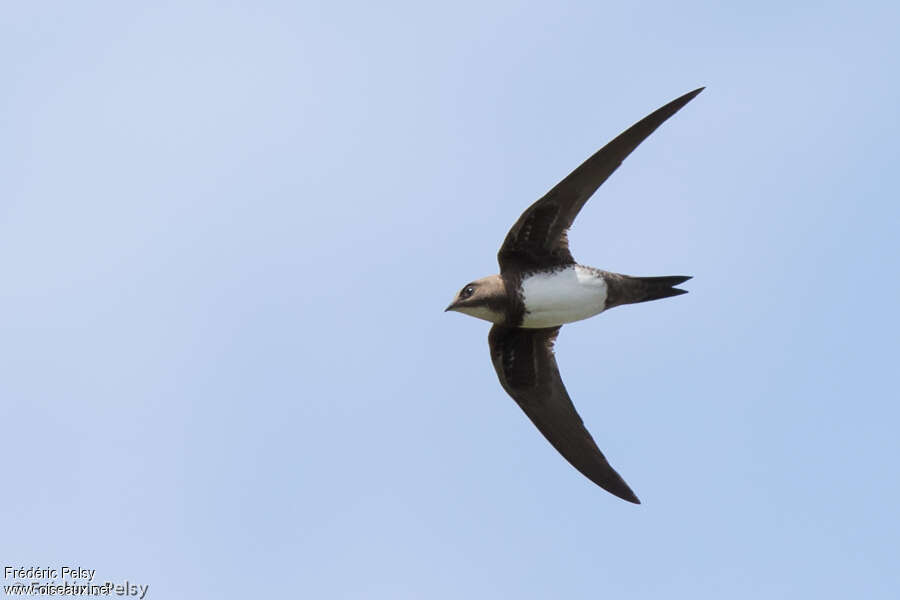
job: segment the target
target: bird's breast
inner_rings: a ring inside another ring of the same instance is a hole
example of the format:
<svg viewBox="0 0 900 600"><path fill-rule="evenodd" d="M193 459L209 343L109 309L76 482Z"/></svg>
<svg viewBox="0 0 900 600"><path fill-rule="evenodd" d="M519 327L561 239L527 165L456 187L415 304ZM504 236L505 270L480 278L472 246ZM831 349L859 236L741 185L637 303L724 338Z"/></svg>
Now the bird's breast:
<svg viewBox="0 0 900 600"><path fill-rule="evenodd" d="M575 265L559 269L535 273L524 278L521 283L525 312L521 327L532 328L553 327L591 317L605 310L608 288L600 271L591 268Z"/></svg>

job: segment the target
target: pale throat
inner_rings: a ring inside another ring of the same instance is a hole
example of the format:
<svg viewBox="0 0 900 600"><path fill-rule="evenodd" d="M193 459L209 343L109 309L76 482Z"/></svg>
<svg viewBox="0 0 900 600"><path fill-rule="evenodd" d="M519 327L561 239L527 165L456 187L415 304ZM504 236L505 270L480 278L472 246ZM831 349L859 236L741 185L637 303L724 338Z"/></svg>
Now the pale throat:
<svg viewBox="0 0 900 600"><path fill-rule="evenodd" d="M459 312L496 324L502 324L505 320L505 315L500 312L491 309L486 306L481 305L479 306L465 306L454 309Z"/></svg>
<svg viewBox="0 0 900 600"><path fill-rule="evenodd" d="M605 309L608 290L607 284L599 272L591 268L574 265L560 269L533 274L522 281L522 294L525 307L525 315L521 326L527 328L552 327L588 318L600 313Z"/></svg>

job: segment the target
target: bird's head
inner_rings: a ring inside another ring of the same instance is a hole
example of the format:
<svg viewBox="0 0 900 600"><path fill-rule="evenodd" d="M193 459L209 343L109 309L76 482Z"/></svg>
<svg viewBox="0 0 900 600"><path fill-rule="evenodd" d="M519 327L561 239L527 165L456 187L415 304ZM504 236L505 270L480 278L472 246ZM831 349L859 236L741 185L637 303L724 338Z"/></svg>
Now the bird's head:
<svg viewBox="0 0 900 600"><path fill-rule="evenodd" d="M503 323L505 319L508 300L504 283L500 275L492 275L466 284L457 294L453 301L445 310L459 312L494 323Z"/></svg>

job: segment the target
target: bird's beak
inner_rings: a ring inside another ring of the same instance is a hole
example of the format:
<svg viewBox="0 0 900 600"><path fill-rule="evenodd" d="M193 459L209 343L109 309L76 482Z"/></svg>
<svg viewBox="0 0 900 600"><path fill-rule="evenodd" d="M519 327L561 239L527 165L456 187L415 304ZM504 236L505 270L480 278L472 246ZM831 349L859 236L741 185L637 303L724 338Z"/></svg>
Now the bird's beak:
<svg viewBox="0 0 900 600"><path fill-rule="evenodd" d="M448 312L449 311L454 310L454 309L456 305L456 301L454 301L446 308L445 308L444 312Z"/></svg>

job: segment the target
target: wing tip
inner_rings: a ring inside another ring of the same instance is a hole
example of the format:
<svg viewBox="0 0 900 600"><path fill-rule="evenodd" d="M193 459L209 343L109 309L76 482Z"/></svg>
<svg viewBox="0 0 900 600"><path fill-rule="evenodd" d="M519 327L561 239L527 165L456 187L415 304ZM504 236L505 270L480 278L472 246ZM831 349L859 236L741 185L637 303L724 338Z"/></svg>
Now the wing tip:
<svg viewBox="0 0 900 600"><path fill-rule="evenodd" d="M607 464L611 477L598 478L589 475L588 478L594 483L611 494L621 499L634 504L641 504L640 500L630 487L618 473Z"/></svg>
<svg viewBox="0 0 900 600"><path fill-rule="evenodd" d="M705 90L706 86L702 86L698 88L689 92L683 96L687 101L691 100Z"/></svg>
<svg viewBox="0 0 900 600"><path fill-rule="evenodd" d="M638 505L642 504L640 500L636 495L626 484L624 489L618 489L614 491L608 488L603 488L609 492L625 501Z"/></svg>
<svg viewBox="0 0 900 600"><path fill-rule="evenodd" d="M679 110L689 102L703 91L705 90L705 86L702 86L685 94L671 102L670 105L678 107L674 110Z"/></svg>

